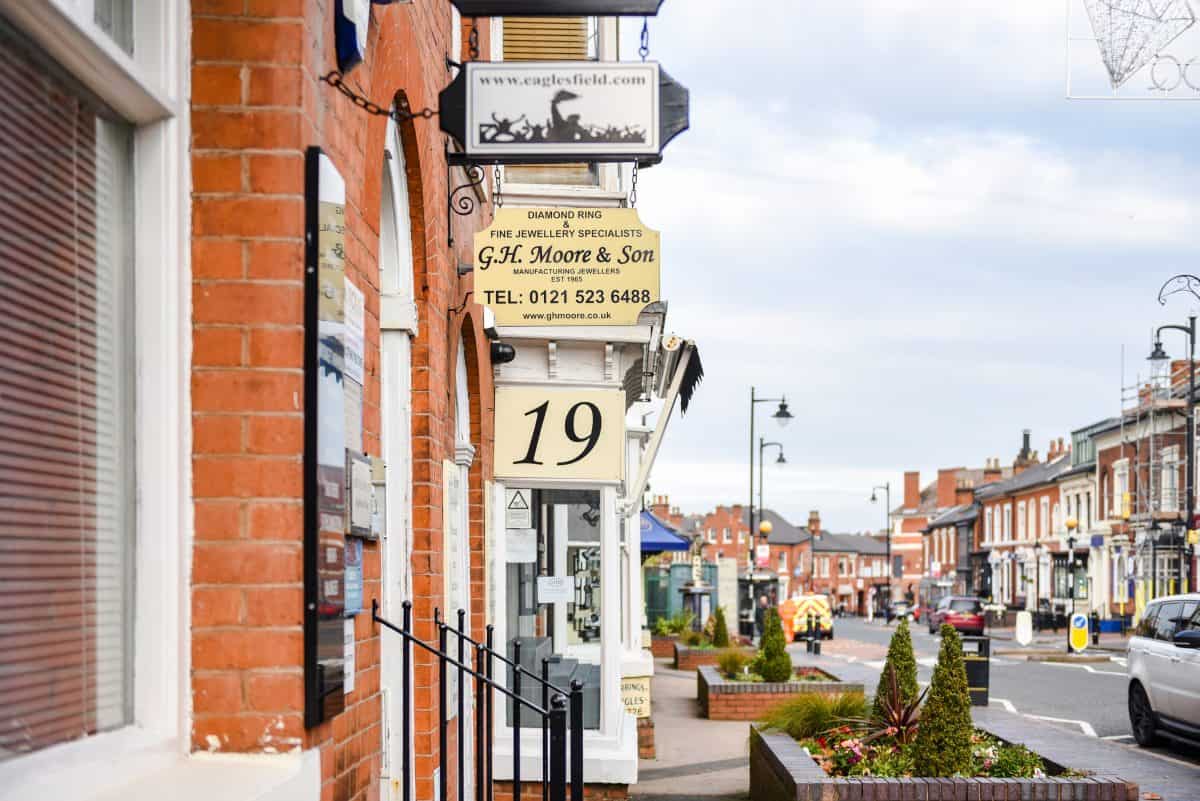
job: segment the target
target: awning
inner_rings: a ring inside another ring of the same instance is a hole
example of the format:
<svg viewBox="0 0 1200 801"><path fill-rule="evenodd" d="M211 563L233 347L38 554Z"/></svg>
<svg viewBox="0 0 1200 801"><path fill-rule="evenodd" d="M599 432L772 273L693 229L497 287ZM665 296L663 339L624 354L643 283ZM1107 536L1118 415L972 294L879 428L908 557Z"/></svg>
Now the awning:
<svg viewBox="0 0 1200 801"><path fill-rule="evenodd" d="M641 515L641 550L642 554L669 551L688 551L691 545L689 540L673 531L648 511L642 510Z"/></svg>

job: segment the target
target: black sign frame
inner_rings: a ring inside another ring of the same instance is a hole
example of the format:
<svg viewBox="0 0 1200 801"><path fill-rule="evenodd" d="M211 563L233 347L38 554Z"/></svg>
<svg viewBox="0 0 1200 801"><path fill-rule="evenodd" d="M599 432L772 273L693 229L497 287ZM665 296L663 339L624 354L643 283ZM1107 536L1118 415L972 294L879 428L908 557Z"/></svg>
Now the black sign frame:
<svg viewBox="0 0 1200 801"><path fill-rule="evenodd" d="M501 154L472 152L467 129L467 118L469 74L473 63L505 63L501 62L467 62L454 79L439 95L439 117L441 130L455 139L461 145L461 151L448 151L446 157L449 164L456 166L476 164L552 164L585 162L604 163L635 162L642 168L662 162L662 152L667 144L690 127L690 94L688 89L676 81L659 65L659 109L658 117L659 125L657 150L638 153L625 152L611 153L590 150L571 153L557 152L553 153ZM566 62L519 62L522 67L543 63L549 68L561 67Z"/></svg>
<svg viewBox="0 0 1200 801"><path fill-rule="evenodd" d="M450 0L464 17L488 17L511 16L546 17L559 16L656 16L664 0Z"/></svg>

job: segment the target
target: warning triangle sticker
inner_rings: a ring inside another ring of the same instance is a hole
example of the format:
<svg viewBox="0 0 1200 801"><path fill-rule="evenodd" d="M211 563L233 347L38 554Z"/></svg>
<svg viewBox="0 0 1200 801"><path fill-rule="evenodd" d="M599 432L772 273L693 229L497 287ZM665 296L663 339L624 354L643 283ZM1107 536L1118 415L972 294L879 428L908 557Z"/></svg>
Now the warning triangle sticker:
<svg viewBox="0 0 1200 801"><path fill-rule="evenodd" d="M523 492L518 490L513 492L513 496L508 505L507 508L511 510L528 510L529 508L528 503Z"/></svg>

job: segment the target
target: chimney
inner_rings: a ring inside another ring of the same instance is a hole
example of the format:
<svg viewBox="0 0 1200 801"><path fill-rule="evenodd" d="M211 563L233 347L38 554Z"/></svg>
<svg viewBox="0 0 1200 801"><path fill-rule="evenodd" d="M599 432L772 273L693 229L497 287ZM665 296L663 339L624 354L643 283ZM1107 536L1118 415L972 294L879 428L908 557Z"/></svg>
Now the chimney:
<svg viewBox="0 0 1200 801"><path fill-rule="evenodd" d="M916 509L920 504L920 475L919 471L910 471L905 473L904 478L904 497L903 506L907 509Z"/></svg>
<svg viewBox="0 0 1200 801"><path fill-rule="evenodd" d="M955 505L956 484L959 472L962 468L939 469L937 479L937 508L942 509Z"/></svg>
<svg viewBox="0 0 1200 801"><path fill-rule="evenodd" d="M1021 456L1026 456L1030 453L1031 443L1031 429L1023 429L1023 444L1021 452Z"/></svg>
<svg viewBox="0 0 1200 801"><path fill-rule="evenodd" d="M1021 473L1029 466L1037 461L1036 452L1031 449L1031 429L1024 429L1022 433L1022 446L1013 464L1013 469L1014 475Z"/></svg>
<svg viewBox="0 0 1200 801"><path fill-rule="evenodd" d="M1000 480L1003 474L1000 465L1000 461L998 457L994 457L986 460L983 479L984 483L988 483Z"/></svg>
<svg viewBox="0 0 1200 801"><path fill-rule="evenodd" d="M667 520L669 516L669 506L667 496L661 495L655 495L650 508L650 512L656 517L661 520Z"/></svg>
<svg viewBox="0 0 1200 801"><path fill-rule="evenodd" d="M809 512L808 527L809 532L815 536L819 536L821 532L821 524L819 512L818 510L813 510Z"/></svg>
<svg viewBox="0 0 1200 801"><path fill-rule="evenodd" d="M960 478L956 483L954 504L959 506L969 504L973 501L974 491L974 484L970 479Z"/></svg>

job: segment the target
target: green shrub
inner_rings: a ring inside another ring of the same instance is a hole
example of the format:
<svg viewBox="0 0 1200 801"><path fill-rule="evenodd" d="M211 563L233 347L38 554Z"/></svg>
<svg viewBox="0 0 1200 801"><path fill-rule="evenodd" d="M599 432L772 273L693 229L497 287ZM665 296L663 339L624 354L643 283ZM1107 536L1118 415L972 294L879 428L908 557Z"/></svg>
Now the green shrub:
<svg viewBox="0 0 1200 801"><path fill-rule="evenodd" d="M691 630L694 618L693 614L685 610L681 610L669 619L668 624L668 629L669 633L677 635L682 635Z"/></svg>
<svg viewBox="0 0 1200 801"><path fill-rule="evenodd" d="M744 668L749 664L750 659L746 654L734 649L726 651L719 656L717 663L718 668L722 675L728 678L734 678L744 673Z"/></svg>
<svg viewBox="0 0 1200 801"><path fill-rule="evenodd" d="M730 645L730 639L727 625L725 617L725 611L724 607L718 607L714 615L715 619L714 630L712 636L712 644L718 648L728 648Z"/></svg>
<svg viewBox="0 0 1200 801"><path fill-rule="evenodd" d="M768 609L764 618L764 627L758 655L755 660L752 669L767 682L785 682L790 680L793 674L791 658L786 651L786 645L779 615L776 609Z"/></svg>
<svg viewBox="0 0 1200 801"><path fill-rule="evenodd" d="M690 647L696 647L702 645L704 642L704 637L700 632L690 631L681 635L681 641L686 645Z"/></svg>
<svg viewBox="0 0 1200 801"><path fill-rule="evenodd" d="M661 617L656 620L654 627L654 635L663 637L670 636L673 632L671 631L669 618Z"/></svg>
<svg viewBox="0 0 1200 801"><path fill-rule="evenodd" d="M846 693L834 695L826 695L822 693L807 693L794 696L770 710L762 722L766 728L781 731L798 740L817 736L847 721L864 717L868 708L863 693Z"/></svg>
<svg viewBox="0 0 1200 801"><path fill-rule="evenodd" d="M991 763L988 773L990 777L1005 778L1030 778L1044 774L1044 764L1040 756L1023 745L1002 745L997 749L995 758Z"/></svg>
<svg viewBox="0 0 1200 801"><path fill-rule="evenodd" d="M914 759L918 775L925 777L948 777L957 774L969 774L972 766L972 752L971 737L973 730L970 712L970 700L960 637L953 627L944 624L941 628L942 641L928 696L922 712L914 749Z"/></svg>
<svg viewBox="0 0 1200 801"><path fill-rule="evenodd" d="M920 695L917 680L917 666L913 649L911 635L907 620L902 619L891 639L879 683L874 698L872 716L878 719L884 717L883 698L887 697L889 666L895 670L896 679L900 689L902 700L907 704L916 701Z"/></svg>

